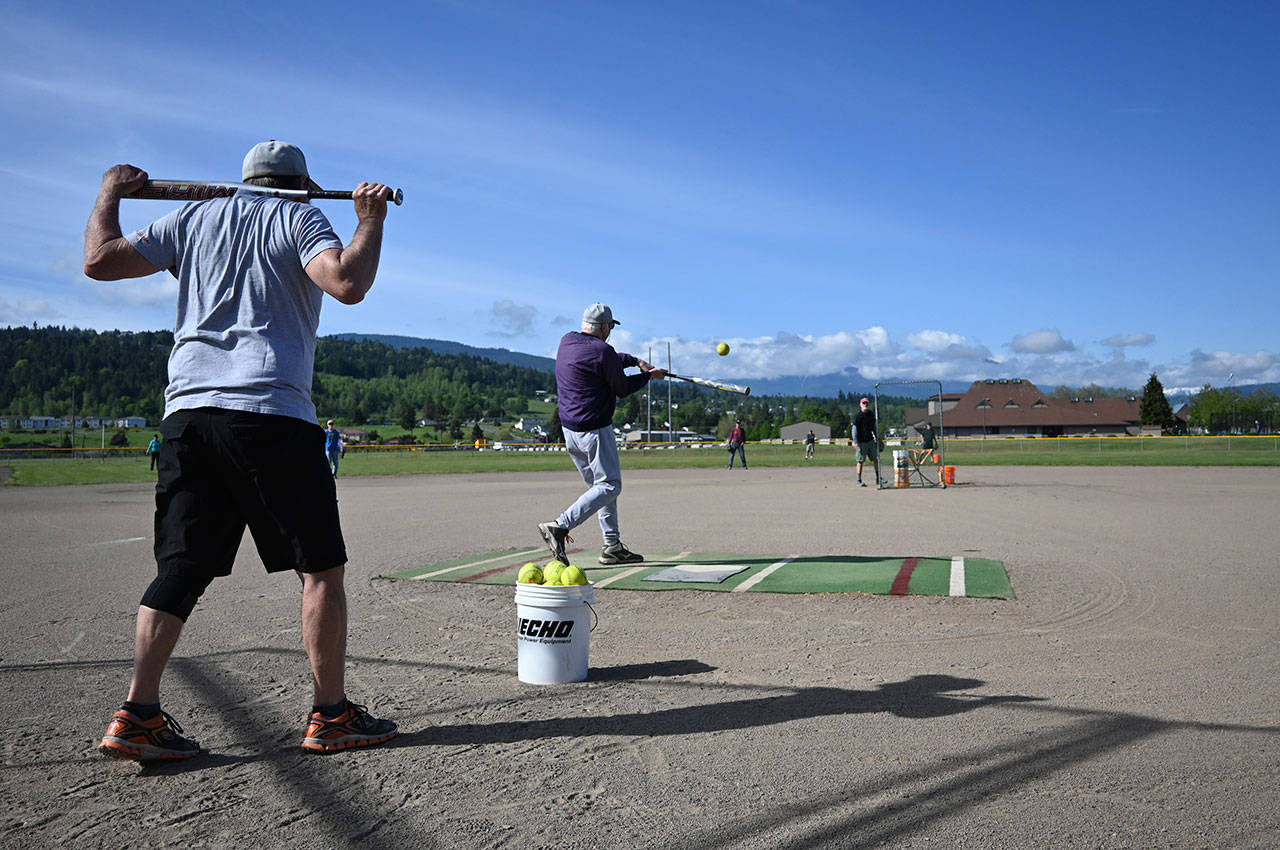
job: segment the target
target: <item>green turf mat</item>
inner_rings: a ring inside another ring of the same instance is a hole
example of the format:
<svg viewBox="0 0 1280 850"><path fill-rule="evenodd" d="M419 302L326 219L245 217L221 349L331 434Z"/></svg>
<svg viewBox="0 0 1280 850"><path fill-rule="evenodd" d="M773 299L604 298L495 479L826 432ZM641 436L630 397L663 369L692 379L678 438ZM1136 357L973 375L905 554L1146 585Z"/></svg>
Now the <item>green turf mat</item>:
<svg viewBox="0 0 1280 850"><path fill-rule="evenodd" d="M656 553L641 565L601 566L594 562L593 552L570 551L570 560L583 568L589 580L599 588L659 592L698 590L716 592L845 593L946 596L952 594L951 557L919 557L844 555L808 556L769 556L728 553ZM531 548L509 549L465 557L378 577L384 579L442 581L512 586L520 567L528 561L547 562L546 550ZM1015 592L1002 562L968 557L964 561L964 596L1012 600ZM748 568L720 582L667 582L643 581L647 577L675 565L692 564L742 565Z"/></svg>

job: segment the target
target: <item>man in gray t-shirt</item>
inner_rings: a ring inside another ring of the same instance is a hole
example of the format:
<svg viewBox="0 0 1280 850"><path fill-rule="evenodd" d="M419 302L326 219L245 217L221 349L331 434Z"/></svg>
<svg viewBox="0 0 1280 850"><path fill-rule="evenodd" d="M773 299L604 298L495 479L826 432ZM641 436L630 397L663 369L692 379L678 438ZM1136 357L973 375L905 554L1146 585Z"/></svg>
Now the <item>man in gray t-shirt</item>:
<svg viewBox="0 0 1280 850"><path fill-rule="evenodd" d="M317 419L310 395L317 329L324 290L307 276L306 267L324 251L344 248L321 210L303 203L240 192L232 197L188 204L125 238L153 267L172 270L179 282L175 342L170 358L165 413L207 406L289 416L311 422Z"/></svg>
<svg viewBox="0 0 1280 850"><path fill-rule="evenodd" d="M137 617L135 663L128 698L112 719L99 749L106 755L143 761L190 758L203 751L160 706L159 680L187 619L214 577L229 575L246 526L269 573L295 569L302 579L302 630L314 684L313 704L302 746L309 751L327 752L382 743L396 734L395 723L375 718L347 698L344 683L347 614L343 579L347 555L339 524L335 484L323 456L323 437L310 394L318 320L325 292L346 304L357 304L374 285L390 188L362 182L353 193L358 227L345 248L322 213L306 203L239 192L231 197L188 204L133 234L120 233L119 199L142 187L148 174L128 164L107 170L85 234L85 274L100 281L136 278L167 270L178 279L178 309L169 369L156 493L155 542L157 576L144 593ZM256 145L244 159L244 181L276 189L313 189L301 150L274 140Z"/></svg>

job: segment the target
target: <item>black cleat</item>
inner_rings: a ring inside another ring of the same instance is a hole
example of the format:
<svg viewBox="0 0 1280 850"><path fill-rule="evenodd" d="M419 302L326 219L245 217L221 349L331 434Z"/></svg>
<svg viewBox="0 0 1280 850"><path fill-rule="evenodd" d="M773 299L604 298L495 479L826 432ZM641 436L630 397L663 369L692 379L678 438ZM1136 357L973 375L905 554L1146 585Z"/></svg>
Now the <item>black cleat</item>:
<svg viewBox="0 0 1280 850"><path fill-rule="evenodd" d="M611 565L641 563L645 560L642 555L632 552L620 542L609 546L603 547L598 562L603 565Z"/></svg>
<svg viewBox="0 0 1280 850"><path fill-rule="evenodd" d="M555 522L546 522L538 525L539 532L553 558L567 564L568 562L565 545L570 539L568 530L561 527Z"/></svg>

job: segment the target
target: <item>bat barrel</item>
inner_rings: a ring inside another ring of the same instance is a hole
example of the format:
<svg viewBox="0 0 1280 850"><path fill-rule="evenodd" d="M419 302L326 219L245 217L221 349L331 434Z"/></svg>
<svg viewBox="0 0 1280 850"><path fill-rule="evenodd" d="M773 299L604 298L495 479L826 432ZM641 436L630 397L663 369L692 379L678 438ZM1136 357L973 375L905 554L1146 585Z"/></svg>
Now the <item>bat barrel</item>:
<svg viewBox="0 0 1280 850"><path fill-rule="evenodd" d="M166 181L149 181L140 188L124 196L131 199L187 201L199 201L222 197L228 197L234 194L237 190L233 184L205 183Z"/></svg>
<svg viewBox="0 0 1280 850"><path fill-rule="evenodd" d="M726 382L712 380L698 377L694 377L679 375L672 372L667 372L667 377L690 382L696 385L717 389L729 392L738 393L745 396L750 394L750 388L737 385Z"/></svg>

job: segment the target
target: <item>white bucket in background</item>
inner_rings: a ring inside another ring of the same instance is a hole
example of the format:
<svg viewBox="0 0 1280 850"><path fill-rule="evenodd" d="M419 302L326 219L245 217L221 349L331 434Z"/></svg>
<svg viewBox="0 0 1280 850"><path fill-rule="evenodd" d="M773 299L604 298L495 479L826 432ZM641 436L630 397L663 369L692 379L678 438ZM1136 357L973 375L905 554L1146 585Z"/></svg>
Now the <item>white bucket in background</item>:
<svg viewBox="0 0 1280 850"><path fill-rule="evenodd" d="M909 468L908 456L908 452L904 450L896 450L893 452L894 464L894 468L900 470L904 470Z"/></svg>
<svg viewBox="0 0 1280 850"><path fill-rule="evenodd" d="M517 612L518 674L519 681L533 684L557 684L584 681L588 674L589 640L594 593L592 584L574 586L542 585L517 583L515 597Z"/></svg>

